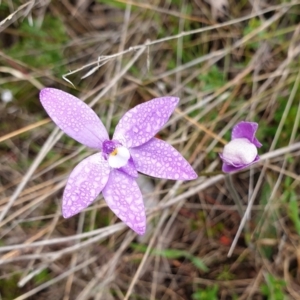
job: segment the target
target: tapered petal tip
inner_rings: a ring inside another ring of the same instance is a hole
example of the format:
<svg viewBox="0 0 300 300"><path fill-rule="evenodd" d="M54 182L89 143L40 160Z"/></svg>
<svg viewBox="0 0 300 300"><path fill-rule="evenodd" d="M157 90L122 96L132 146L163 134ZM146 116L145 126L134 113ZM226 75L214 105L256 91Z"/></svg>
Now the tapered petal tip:
<svg viewBox="0 0 300 300"><path fill-rule="evenodd" d="M116 215L120 219L129 227L137 233L137 234L142 235L145 233L146 227L146 217L144 205L142 195L138 186L134 178L116 169L111 172L111 175L103 191L103 195L106 202L109 207Z"/></svg>
<svg viewBox="0 0 300 300"><path fill-rule="evenodd" d="M63 218L67 219L70 218L75 215L81 212L84 208L75 210L76 211L71 211L63 207L62 208L62 214Z"/></svg>
<svg viewBox="0 0 300 300"><path fill-rule="evenodd" d="M179 172L175 173L173 177L174 178L168 178L166 179L180 180L185 181L194 180L198 178L198 177L197 173L196 173L188 162L184 159L184 167L179 170Z"/></svg>
<svg viewBox="0 0 300 300"><path fill-rule="evenodd" d="M140 146L131 149L131 154L136 167L139 172L155 177L160 178L175 180L192 180L197 178L198 176L195 172L191 166L177 150L166 142L156 138L153 138L146 143Z"/></svg>
<svg viewBox="0 0 300 300"><path fill-rule="evenodd" d="M51 93L54 92L60 92L60 90L52 88L47 88L49 87L41 89L39 94L40 100L42 103L48 99L50 96L51 98Z"/></svg>
<svg viewBox="0 0 300 300"><path fill-rule="evenodd" d="M62 206L62 214L63 218L67 219L79 213L85 209L87 205L83 205L83 199L82 199L79 197L73 196L73 199L75 200L72 200L68 197L64 196L64 198ZM67 203L72 201L72 202L74 201L74 204L71 205ZM67 199L68 198L70 199Z"/></svg>
<svg viewBox="0 0 300 300"><path fill-rule="evenodd" d="M144 103L138 105L133 108L127 112L123 116L116 127L113 139L117 140L123 144L123 145L131 148L139 146L145 143L153 137L165 124L169 119L179 101L177 97L166 96L164 97L156 98Z"/></svg>
<svg viewBox="0 0 300 300"><path fill-rule="evenodd" d="M83 210L93 202L100 193L106 184L108 180L110 172L110 169L107 162L103 157L101 153L96 153L80 162L74 169L71 173L68 179L66 187L63 194L62 213L64 218L69 218L77 214Z"/></svg>
<svg viewBox="0 0 300 300"><path fill-rule="evenodd" d="M76 98L76 99L81 102L81 100L72 95L69 94L61 90L54 88L47 87L40 90L39 97L42 104L46 111L48 110L49 105L53 104L53 101L57 101L57 99L64 99L69 97L70 95L72 98Z"/></svg>
<svg viewBox="0 0 300 300"><path fill-rule="evenodd" d="M63 91L53 88L45 88L40 91L40 100L42 105L55 124L68 135L79 142L91 148L100 149L104 140L108 140L108 134L103 124L94 111L85 103L76 97Z"/></svg>
<svg viewBox="0 0 300 300"><path fill-rule="evenodd" d="M173 102L175 107L176 107L180 100L180 98L171 96L167 96L165 97L161 97L164 98L169 99L169 101Z"/></svg>
<svg viewBox="0 0 300 300"><path fill-rule="evenodd" d="M189 178L185 180L194 180L198 178L198 174L191 168L191 170L189 170L188 175L189 173L188 177Z"/></svg>
<svg viewBox="0 0 300 300"><path fill-rule="evenodd" d="M146 230L146 226L137 226L139 227L131 228L131 229L135 231L138 235L142 235L141 236L145 234Z"/></svg>

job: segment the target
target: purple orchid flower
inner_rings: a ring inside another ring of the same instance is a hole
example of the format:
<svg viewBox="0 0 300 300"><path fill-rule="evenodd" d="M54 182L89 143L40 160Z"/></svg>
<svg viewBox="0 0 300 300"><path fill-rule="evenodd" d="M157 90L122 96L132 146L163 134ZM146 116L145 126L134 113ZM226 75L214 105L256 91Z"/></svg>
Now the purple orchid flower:
<svg viewBox="0 0 300 300"><path fill-rule="evenodd" d="M260 159L257 153L258 153L257 148L260 148L262 145L255 136L256 131L258 127L258 124L254 122L247 122L243 121L234 126L232 132L231 141L225 146L223 152L220 156L223 162L222 168L223 172L228 173L239 170L243 169L254 163Z"/></svg>
<svg viewBox="0 0 300 300"><path fill-rule="evenodd" d="M94 201L101 191L110 209L126 224L137 233L141 235L145 234L146 222L145 210L141 192L135 180L138 175L138 171L144 174L160 178L179 180L191 180L198 177L188 162L170 145L154 136L167 121L178 103L179 98L169 96L157 98L137 106L127 112L121 119L116 127L112 140L110 140L106 129L96 114L90 107L75 96L54 88L43 88L40 93L40 101L48 114L61 130L74 139L82 144L99 151L80 162L71 173L63 194L62 211L64 217L68 218L80 212Z"/></svg>

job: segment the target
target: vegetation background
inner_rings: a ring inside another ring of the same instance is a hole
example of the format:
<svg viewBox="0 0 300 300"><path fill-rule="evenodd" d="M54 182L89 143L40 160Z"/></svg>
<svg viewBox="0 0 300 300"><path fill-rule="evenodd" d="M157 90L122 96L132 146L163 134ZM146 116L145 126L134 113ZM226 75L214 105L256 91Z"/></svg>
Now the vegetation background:
<svg viewBox="0 0 300 300"><path fill-rule="evenodd" d="M44 299L61 300L116 299L191 299L195 300L234 299L300 299L300 220L299 215L300 171L300 88L300 1L260 0L96 0L65 0L5 1L0 2L0 242L0 300ZM173 145L188 159L200 176L193 182L177 182L140 176L139 181L147 208L148 224L146 236L138 237L112 214L100 195L96 202L78 216L66 220L61 217L61 195L68 176L75 165L92 152L61 133L48 118L39 101L39 90L46 86L56 87L71 93L90 103L111 133L119 119L129 108L158 96L170 94L181 97L180 104L159 136ZM218 154L229 139L232 126L242 120L259 122L258 138L263 144L260 162L251 168L230 176L222 173Z"/></svg>

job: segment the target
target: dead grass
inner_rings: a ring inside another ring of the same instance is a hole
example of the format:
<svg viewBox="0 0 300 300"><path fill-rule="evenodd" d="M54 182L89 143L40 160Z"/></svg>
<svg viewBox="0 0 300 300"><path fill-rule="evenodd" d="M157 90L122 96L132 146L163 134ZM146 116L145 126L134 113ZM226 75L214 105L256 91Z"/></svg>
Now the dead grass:
<svg viewBox="0 0 300 300"><path fill-rule="evenodd" d="M1 103L0 170L0 294L3 300L18 299L108 300L115 299L300 299L299 256L300 221L299 217L300 147L299 56L300 52L299 27L300 1L220 1L223 8L210 1L104 1L40 1L2 1L0 8L0 74L0 91L9 90L13 93L13 102ZM92 152L65 136L49 121L38 100L38 91L44 86L57 87L79 96L93 107L111 133L120 117L128 108L155 97L167 94L181 96L180 104L160 135L184 155L198 172L200 178L191 182L178 182L141 177L139 182L147 209L148 227L145 237L137 237L110 212L101 195L95 203L78 216L66 220L62 218L60 207L62 191L73 167ZM262 142L261 161L250 169L227 177L221 173L221 164L218 154L230 136L230 129L240 120L251 120L259 123L258 139ZM242 212L234 203L240 201Z"/></svg>

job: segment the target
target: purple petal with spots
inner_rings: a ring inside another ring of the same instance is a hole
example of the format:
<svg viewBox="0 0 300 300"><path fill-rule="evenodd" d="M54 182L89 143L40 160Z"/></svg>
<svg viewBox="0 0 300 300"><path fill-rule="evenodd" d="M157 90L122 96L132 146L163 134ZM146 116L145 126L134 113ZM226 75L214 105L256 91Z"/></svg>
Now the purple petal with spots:
<svg viewBox="0 0 300 300"><path fill-rule="evenodd" d="M258 124L254 122L247 122L243 121L235 125L232 131L232 135L231 137L233 141L233 139L242 138L246 138L251 142L258 148L262 146L262 145L257 139L255 136L258 126Z"/></svg>
<svg viewBox="0 0 300 300"><path fill-rule="evenodd" d="M45 110L58 127L75 140L91 148L100 149L104 140L108 139L107 131L101 121L93 110L89 106L79 99L72 95L57 89L51 88L45 88L40 91L40 100Z"/></svg>
<svg viewBox="0 0 300 300"><path fill-rule="evenodd" d="M127 165L126 165L123 167L119 168L119 170L124 172L129 175L135 178L139 177L138 176L138 173L136 169L135 165L131 157L128 161Z"/></svg>
<svg viewBox="0 0 300 300"><path fill-rule="evenodd" d="M136 167L139 172L155 177L176 180L191 180L197 178L197 175L194 171L190 165L182 156L177 150L167 143L163 141L156 138L153 138L141 146L130 149L130 151Z"/></svg>
<svg viewBox="0 0 300 300"><path fill-rule="evenodd" d="M120 219L133 230L140 235L142 235L145 233L146 225L146 218L144 205L142 195L140 190L134 178L114 168L111 173L108 181L103 191L103 195L109 207L116 215Z"/></svg>
<svg viewBox="0 0 300 300"><path fill-rule="evenodd" d="M68 218L80 212L94 201L106 184L108 180L110 172L110 168L108 165L107 161L103 158L102 153L96 153L80 162L74 169L70 175L63 195L62 210L64 218Z"/></svg>
<svg viewBox="0 0 300 300"><path fill-rule="evenodd" d="M236 171L246 168L251 165L260 160L260 158L261 157L257 156L254 161L249 164L237 166L230 165L223 162L222 171L226 173L230 173ZM222 157L220 153L221 159Z"/></svg>
<svg viewBox="0 0 300 300"><path fill-rule="evenodd" d="M162 127L168 120L175 108L178 103L179 98L167 96L166 97L156 98L152 100L142 104L138 105L132 109L125 113L125 114L121 119L116 127L113 139L117 140L127 147L136 147L145 143L153 137Z"/></svg>

